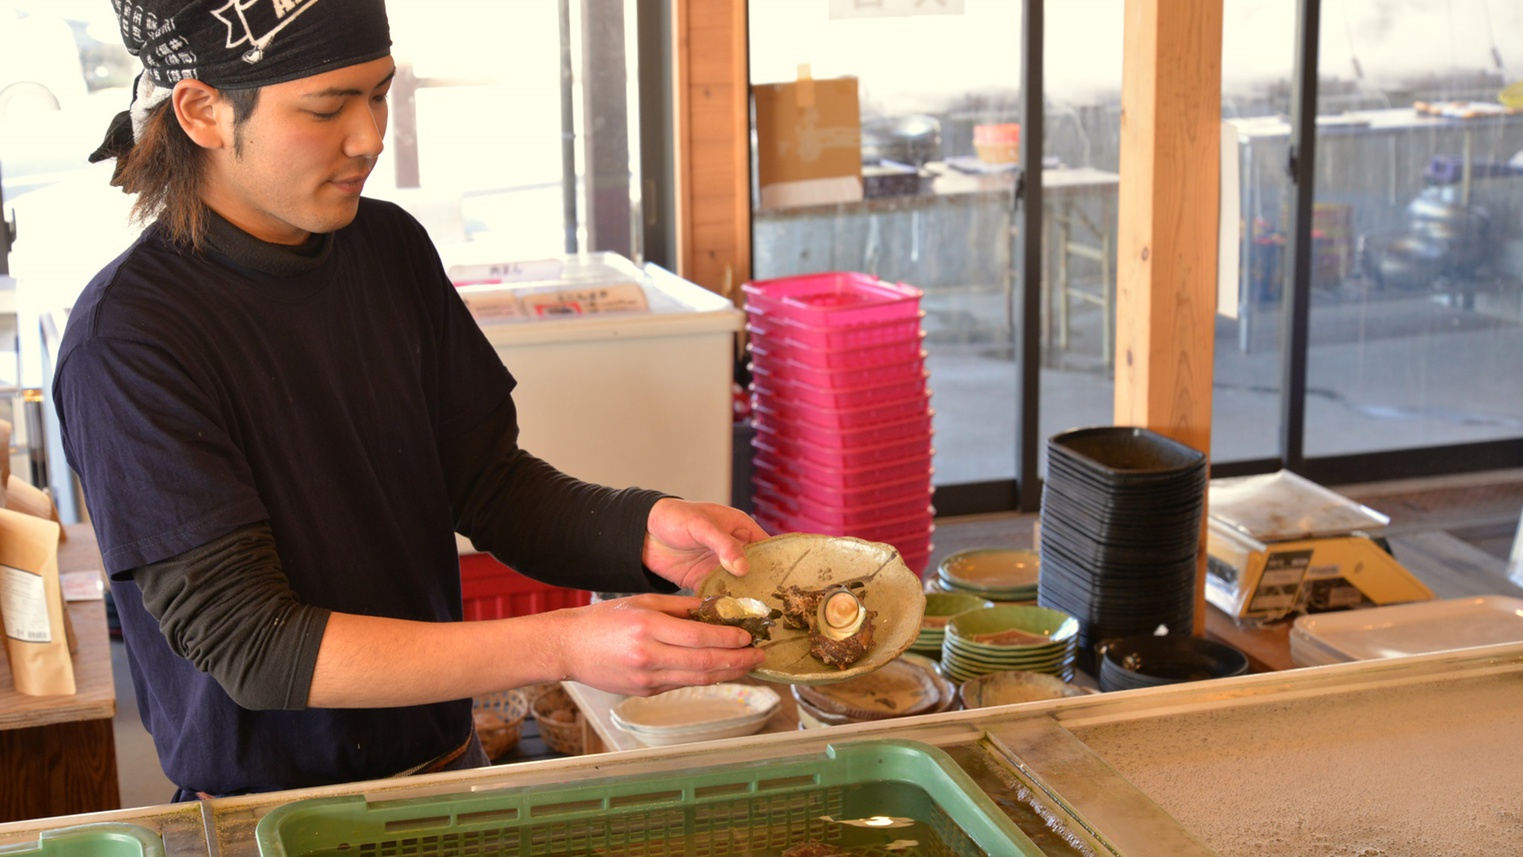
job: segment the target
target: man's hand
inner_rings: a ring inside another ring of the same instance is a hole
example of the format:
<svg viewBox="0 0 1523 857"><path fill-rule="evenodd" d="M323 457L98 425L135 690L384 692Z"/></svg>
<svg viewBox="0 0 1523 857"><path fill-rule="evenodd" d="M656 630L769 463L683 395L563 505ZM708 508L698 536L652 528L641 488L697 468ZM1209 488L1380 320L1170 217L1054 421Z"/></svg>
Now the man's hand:
<svg viewBox="0 0 1523 857"><path fill-rule="evenodd" d="M683 588L695 589L705 576L718 565L737 576L743 576L749 570L744 551L745 545L769 537L749 515L724 505L665 498L656 503L649 514L642 560L651 571Z"/></svg>
<svg viewBox="0 0 1523 857"><path fill-rule="evenodd" d="M691 596L639 595L608 600L582 608L555 612L560 619L553 647L559 650L566 677L612 693L647 696L681 687L712 684L738 679L760 666L765 653L751 645L751 635L740 628L702 623L688 618L688 610L697 607L701 600Z"/></svg>

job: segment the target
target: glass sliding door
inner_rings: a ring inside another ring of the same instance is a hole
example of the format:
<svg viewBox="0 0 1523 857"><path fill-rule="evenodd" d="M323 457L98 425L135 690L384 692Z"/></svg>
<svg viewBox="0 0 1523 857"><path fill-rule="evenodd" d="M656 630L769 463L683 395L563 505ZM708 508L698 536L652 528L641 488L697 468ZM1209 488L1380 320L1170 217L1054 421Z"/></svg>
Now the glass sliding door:
<svg viewBox="0 0 1523 857"><path fill-rule="evenodd" d="M1322 7L1322 38L1307 386L1306 456L1326 457L1438 447L1523 438L1523 114L1504 112L1497 95L1523 68L1523 47L1513 35L1523 30L1523 8L1515 3L1421 1L1396 7L1376 0L1327 0Z"/></svg>

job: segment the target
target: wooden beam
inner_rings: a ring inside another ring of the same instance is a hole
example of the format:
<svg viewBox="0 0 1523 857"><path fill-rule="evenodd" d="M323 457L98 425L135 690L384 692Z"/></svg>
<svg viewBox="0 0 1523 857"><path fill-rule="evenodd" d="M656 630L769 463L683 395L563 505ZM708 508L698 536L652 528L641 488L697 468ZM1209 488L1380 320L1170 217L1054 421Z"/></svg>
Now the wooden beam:
<svg viewBox="0 0 1523 857"><path fill-rule="evenodd" d="M735 299L739 293L739 285L750 277L750 176L749 75L747 55L746 0L675 0L674 33L675 128L676 246L678 275Z"/></svg>
<svg viewBox="0 0 1523 857"><path fill-rule="evenodd" d="M1115 424L1142 426L1209 453L1211 422L1220 159L1222 0L1126 0L1119 198ZM1194 634L1204 634L1205 539L1203 525L1198 567Z"/></svg>

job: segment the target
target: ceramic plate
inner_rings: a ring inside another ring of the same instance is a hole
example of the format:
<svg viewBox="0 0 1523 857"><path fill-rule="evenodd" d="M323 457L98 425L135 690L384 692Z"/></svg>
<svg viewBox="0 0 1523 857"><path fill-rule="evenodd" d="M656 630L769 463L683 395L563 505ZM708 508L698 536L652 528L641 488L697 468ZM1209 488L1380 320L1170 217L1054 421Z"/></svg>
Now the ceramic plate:
<svg viewBox="0 0 1523 857"><path fill-rule="evenodd" d="M960 697L964 708L978 708L1084 695L1089 692L1050 674L1024 671L1004 671L988 674L963 682L959 689Z"/></svg>
<svg viewBox="0 0 1523 857"><path fill-rule="evenodd" d="M759 718L764 721L780 705L780 696L770 688L736 683L723 683L718 685L686 687L644 698L632 697L617 704L611 711L616 724L632 733L670 733L688 731L704 731L745 722Z"/></svg>
<svg viewBox="0 0 1523 857"><path fill-rule="evenodd" d="M873 719L922 713L935 707L940 701L939 691L931 673L920 666L898 658L873 673L842 682L815 686L797 693L798 698L806 700L814 707L824 712L837 714L853 719Z"/></svg>
<svg viewBox="0 0 1523 857"><path fill-rule="evenodd" d="M771 639L758 644L768 654L761 667L751 673L753 678L787 684L821 684L837 682L872 672L893 660L913 643L920 629L925 603L921 580L904 564L897 550L890 545L846 537L796 533L777 536L747 546L750 573L739 578L717 568L697 587L697 594L704 597L721 594L758 599L777 609L781 607L778 588L791 585L812 589L862 580L866 608L875 612L874 645L862 659L844 669L825 665L810 655L807 632L787 629L780 623L771 630Z"/></svg>

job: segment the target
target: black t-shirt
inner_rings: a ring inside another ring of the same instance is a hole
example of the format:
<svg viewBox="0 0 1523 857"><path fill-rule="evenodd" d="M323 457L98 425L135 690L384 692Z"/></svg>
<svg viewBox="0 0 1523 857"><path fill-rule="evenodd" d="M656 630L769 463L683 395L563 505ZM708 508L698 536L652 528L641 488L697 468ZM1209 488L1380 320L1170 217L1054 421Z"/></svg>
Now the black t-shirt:
<svg viewBox="0 0 1523 857"><path fill-rule="evenodd" d="M508 398L514 382L450 285L423 228L394 205L363 199L357 216L312 264L274 274L214 253L194 254L168 244L153 227L91 282L72 309L54 381L66 455L80 477L124 628L141 708L168 777L183 787L214 793L296 787L387 776L430 759L462 742L470 732L469 701L375 710L248 711L237 706L214 680L171 652L127 573L259 521L269 520L286 575L301 601L343 612L428 621L460 620L461 598L452 512L441 460L444 449Z"/></svg>

